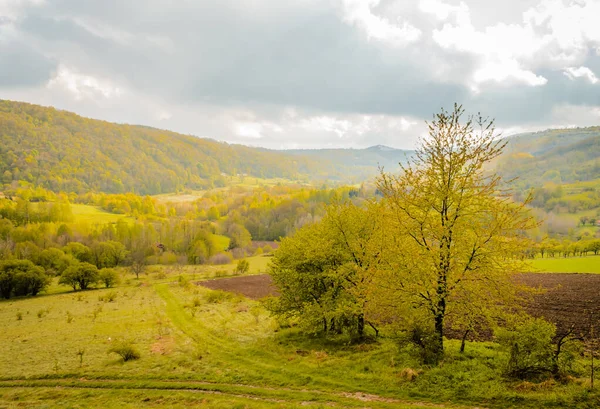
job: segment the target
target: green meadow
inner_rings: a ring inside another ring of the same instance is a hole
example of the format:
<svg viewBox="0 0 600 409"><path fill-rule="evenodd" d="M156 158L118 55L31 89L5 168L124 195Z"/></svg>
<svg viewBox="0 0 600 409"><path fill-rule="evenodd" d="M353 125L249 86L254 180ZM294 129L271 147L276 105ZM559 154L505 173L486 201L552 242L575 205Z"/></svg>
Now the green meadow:
<svg viewBox="0 0 600 409"><path fill-rule="evenodd" d="M532 261L532 265L537 271L542 272L567 273L600 273L600 255L593 256L589 255L590 256L574 257L569 257L565 258L561 257L547 258L537 258Z"/></svg>
<svg viewBox="0 0 600 409"><path fill-rule="evenodd" d="M455 408L496 407L597 407L598 395L588 391L585 361L576 363L580 377L565 385L553 381L542 385L507 381L502 375L502 364L507 357L497 344L468 342L465 354L459 354L459 341L449 341L443 363L436 367L423 366L410 348L400 346L392 333L363 344L352 344L344 336L328 340L303 335L299 329L273 319L260 302L222 291L213 291L197 285L196 281L232 275L235 264L220 266L149 267L138 281L126 270L121 268L122 284L114 288L73 292L54 282L46 294L28 298L14 298L0 303L0 408L40 407L49 408L82 407L131 408L135 407L280 408L314 407L319 408L409 408L424 407ZM119 345L127 345L139 353L139 359L126 361L110 350ZM252 273L263 272L269 257L258 256L249 259Z"/></svg>
<svg viewBox="0 0 600 409"><path fill-rule="evenodd" d="M86 223L91 225L96 224L116 223L120 220L132 220L131 218L126 216L108 212L96 206L79 204L71 204L72 212L76 223Z"/></svg>

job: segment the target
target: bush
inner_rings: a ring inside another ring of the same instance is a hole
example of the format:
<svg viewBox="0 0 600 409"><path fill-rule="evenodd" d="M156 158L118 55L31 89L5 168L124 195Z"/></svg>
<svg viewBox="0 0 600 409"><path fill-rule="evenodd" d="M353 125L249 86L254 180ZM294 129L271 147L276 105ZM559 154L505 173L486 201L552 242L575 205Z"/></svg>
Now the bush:
<svg viewBox="0 0 600 409"><path fill-rule="evenodd" d="M99 271L99 281L101 282L108 288L112 287L120 282L120 277L116 270L109 268L104 268Z"/></svg>
<svg viewBox="0 0 600 409"><path fill-rule="evenodd" d="M51 280L46 274L43 268L35 265L30 260L6 260L0 262L0 295L5 298L9 299L12 295L21 296L30 294L35 296L49 285Z"/></svg>
<svg viewBox="0 0 600 409"><path fill-rule="evenodd" d="M98 297L99 301L108 302L114 302L116 299L118 294L114 291L111 291L101 296Z"/></svg>
<svg viewBox="0 0 600 409"><path fill-rule="evenodd" d="M248 273L249 269L249 263L247 260L243 259L244 260L239 260L236 266L235 271L238 274L244 274Z"/></svg>
<svg viewBox="0 0 600 409"><path fill-rule="evenodd" d="M209 258L209 263L215 265L222 265L231 263L233 259L232 255L229 253L220 253L213 256Z"/></svg>
<svg viewBox="0 0 600 409"><path fill-rule="evenodd" d="M73 291L78 289L84 290L98 282L100 277L97 267L87 262L82 262L69 267L63 272L59 281L59 284L69 285L73 287Z"/></svg>
<svg viewBox="0 0 600 409"><path fill-rule="evenodd" d="M235 296L231 293L219 290L209 290L204 297L206 302L214 304L232 300Z"/></svg>
<svg viewBox="0 0 600 409"><path fill-rule="evenodd" d="M547 322L542 319L532 319L518 326L513 330L499 329L496 334L497 339L501 346L505 349L508 354L507 360L505 364L505 372L507 376L517 379L530 379L549 374L553 370L555 361L554 347L552 341L556 331L556 327L552 324Z"/></svg>
<svg viewBox="0 0 600 409"><path fill-rule="evenodd" d="M108 351L108 353L115 353L119 355L123 360L125 362L132 360L136 360L141 357L139 352L133 345L132 341L117 341Z"/></svg>
<svg viewBox="0 0 600 409"><path fill-rule="evenodd" d="M439 350L439 344L437 339L437 335L434 330L419 323L413 323L412 325L400 339L399 343L401 347L409 345L416 349L419 358L422 363L428 365L433 365L438 363L441 353Z"/></svg>

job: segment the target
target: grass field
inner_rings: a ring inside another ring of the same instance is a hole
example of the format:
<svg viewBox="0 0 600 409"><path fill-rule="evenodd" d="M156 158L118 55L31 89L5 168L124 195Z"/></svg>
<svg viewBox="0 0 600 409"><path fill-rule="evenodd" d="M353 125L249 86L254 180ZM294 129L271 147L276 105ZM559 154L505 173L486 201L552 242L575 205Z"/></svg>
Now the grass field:
<svg viewBox="0 0 600 409"><path fill-rule="evenodd" d="M191 202L202 198L206 193L211 191L215 192L227 190L232 187L240 187L250 189L262 187L268 187L280 185L290 185L301 184L307 186L311 185L304 181L298 181L282 178L263 178L248 176L227 176L226 179L227 186L208 190L188 190L182 193L171 193L155 195L153 197L159 201L165 203L172 203Z"/></svg>
<svg viewBox="0 0 600 409"><path fill-rule="evenodd" d="M584 381L564 385L554 384L523 390L501 377L501 364L505 356L494 343L468 343L466 354L458 354L458 342L448 341L448 354L441 366L433 368L421 366L409 349L399 348L394 338L382 338L372 343L353 345L344 337L329 341L303 336L294 328L281 328L260 303L232 294L199 287L193 282L223 274L223 266L153 267L138 281L128 274L119 288L72 292L54 283L49 295L0 301L0 408L42 407L46 408L83 407L128 408L132 407L283 408L313 407L318 408L514 407L597 407L599 395L587 393ZM108 349L121 341L129 341L142 357L138 360L124 362ZM263 257L254 257L250 263L257 269L264 268ZM413 380L407 378L408 368L416 374Z"/></svg>
<svg viewBox="0 0 600 409"><path fill-rule="evenodd" d="M98 224L115 223L121 219L128 220L132 220L128 216L107 212L100 208L95 206L79 204L71 204L71 207L76 223Z"/></svg>
<svg viewBox="0 0 600 409"><path fill-rule="evenodd" d="M573 257L563 258L559 257L551 258L537 258L531 262L533 266L536 270L543 272L570 273L596 273L600 274L600 255L595 256L578 257Z"/></svg>

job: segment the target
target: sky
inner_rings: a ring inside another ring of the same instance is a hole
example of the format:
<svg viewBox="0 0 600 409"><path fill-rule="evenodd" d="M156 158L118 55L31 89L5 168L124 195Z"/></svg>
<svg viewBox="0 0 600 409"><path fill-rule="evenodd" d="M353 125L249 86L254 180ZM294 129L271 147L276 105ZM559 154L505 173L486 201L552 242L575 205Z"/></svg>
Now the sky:
<svg viewBox="0 0 600 409"><path fill-rule="evenodd" d="M278 149L297 148L366 147L379 144L410 150L427 131L426 122L442 109L452 109L454 103L462 104L466 112L495 118L497 130L504 135L562 127L600 125L600 0L505 0L501 1L401 0L0 0L0 98L52 106L93 118L123 123L140 124L234 143Z"/></svg>

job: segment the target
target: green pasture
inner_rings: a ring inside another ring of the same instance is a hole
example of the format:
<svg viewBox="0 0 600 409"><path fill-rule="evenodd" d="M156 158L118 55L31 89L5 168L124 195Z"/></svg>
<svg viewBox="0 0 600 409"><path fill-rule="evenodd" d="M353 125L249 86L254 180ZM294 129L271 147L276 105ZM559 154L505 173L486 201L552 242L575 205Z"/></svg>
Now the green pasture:
<svg viewBox="0 0 600 409"><path fill-rule="evenodd" d="M459 354L459 341L448 341L445 361L438 367L421 366L411 349L400 347L391 333L364 344L353 344L344 336L329 340L303 335L298 328L287 326L271 317L260 302L222 291L213 291L197 285L197 281L231 274L235 263L225 266L150 266L138 281L127 269L121 269L122 281L118 287L75 292L54 282L48 293L33 297L0 301L0 407L82 408L87 407L120 408L154 407L261 408L397 408L598 407L598 395L587 391L585 366L578 368L580 378L566 384L555 383L525 389L517 383L504 380L501 367L506 357L496 344L469 342L465 354ZM125 341L139 352L141 359L125 362L110 350L115 344ZM249 257L253 272L261 271L270 257Z"/></svg>
<svg viewBox="0 0 600 409"><path fill-rule="evenodd" d="M71 207L75 223L99 224L114 223L118 222L120 220L130 220L132 219L124 215L121 215L108 212L96 206L79 204L71 204Z"/></svg>
<svg viewBox="0 0 600 409"><path fill-rule="evenodd" d="M537 271L542 272L567 273L600 273L600 255L593 256L589 255L590 256L570 257L565 258L561 257L547 258L537 258L532 261L532 265Z"/></svg>

